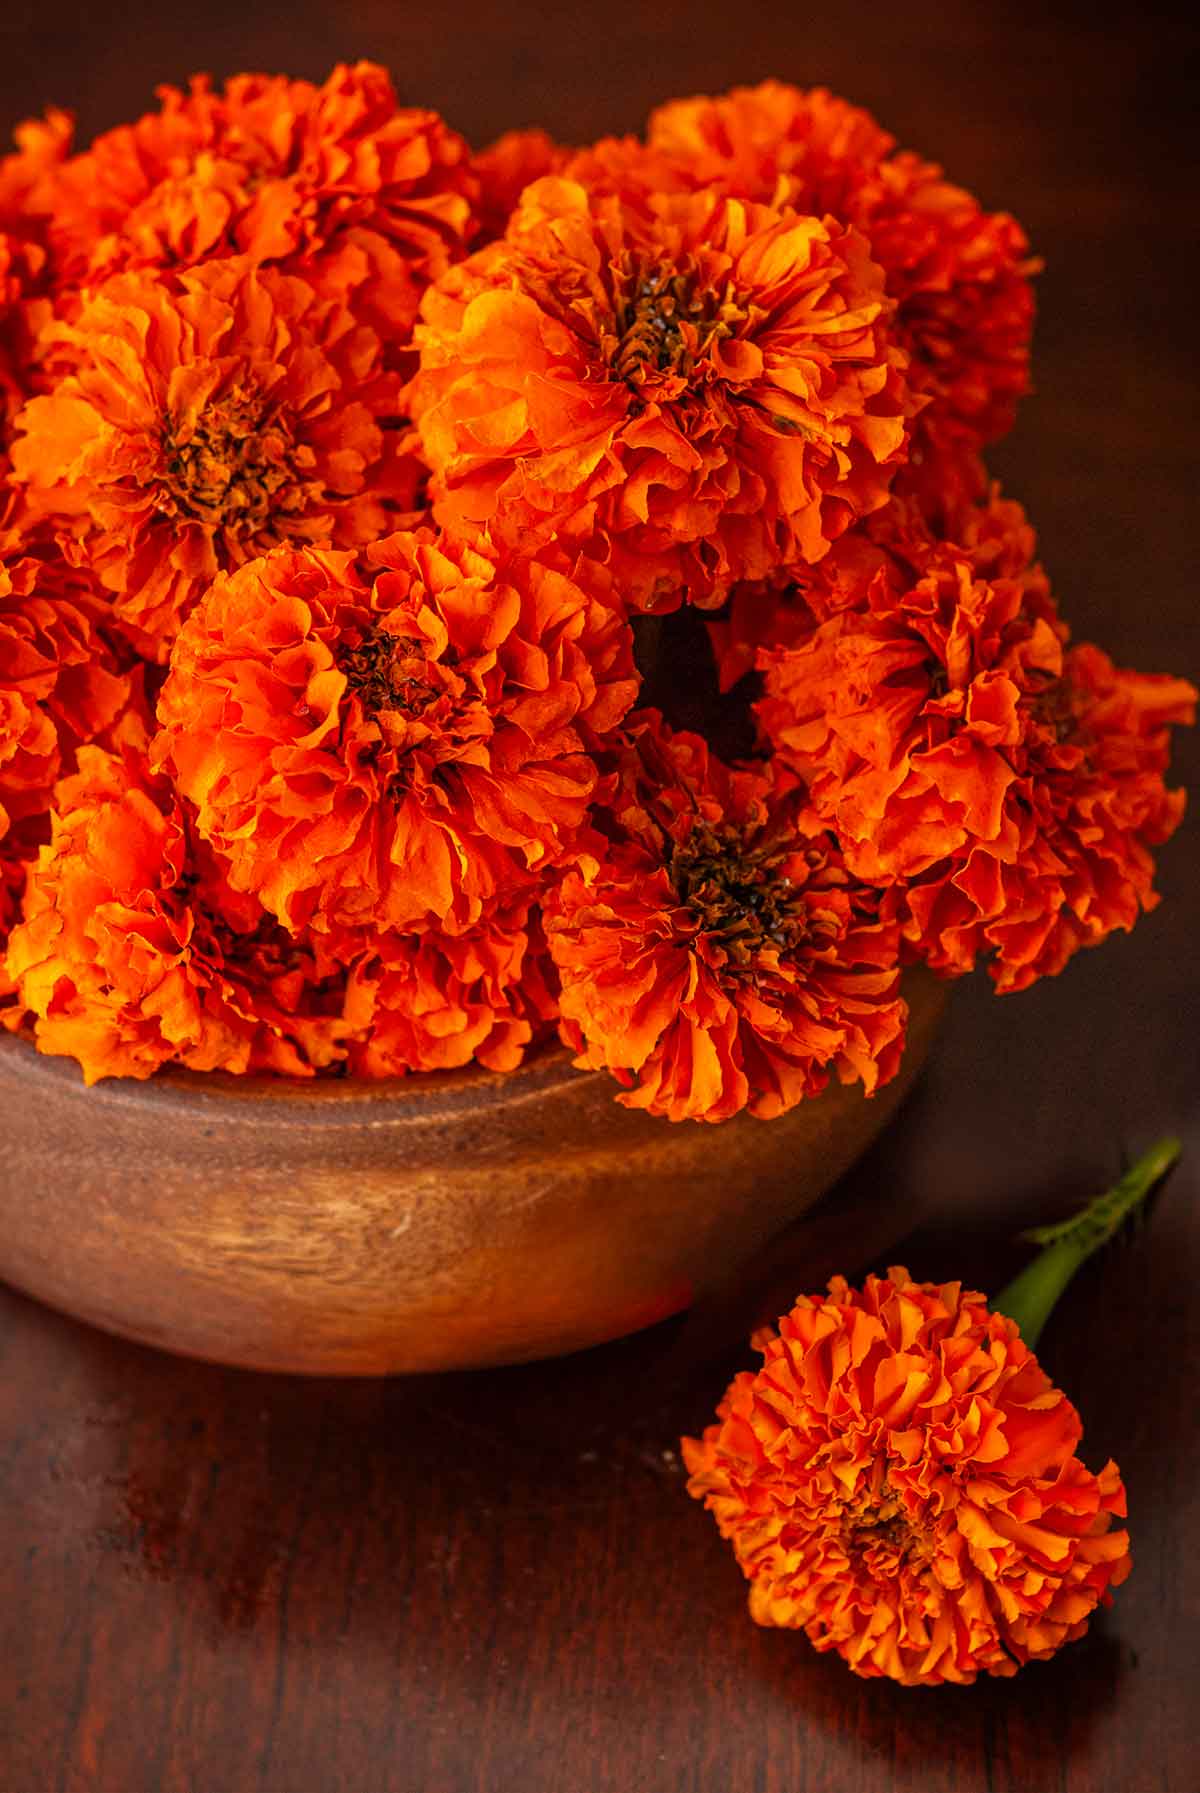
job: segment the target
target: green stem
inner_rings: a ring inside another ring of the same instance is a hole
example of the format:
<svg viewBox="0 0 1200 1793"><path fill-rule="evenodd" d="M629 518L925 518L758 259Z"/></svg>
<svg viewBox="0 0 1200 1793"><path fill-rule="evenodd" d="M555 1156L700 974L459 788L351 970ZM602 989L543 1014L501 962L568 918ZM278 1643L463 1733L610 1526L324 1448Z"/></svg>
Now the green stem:
<svg viewBox="0 0 1200 1793"><path fill-rule="evenodd" d="M1112 1188L1095 1198L1067 1221L1027 1231L1020 1236L1044 1248L990 1303L991 1307L1016 1322L1025 1343L1033 1350L1055 1305L1080 1266L1113 1237L1178 1160L1182 1148L1179 1139L1166 1136L1149 1149Z"/></svg>

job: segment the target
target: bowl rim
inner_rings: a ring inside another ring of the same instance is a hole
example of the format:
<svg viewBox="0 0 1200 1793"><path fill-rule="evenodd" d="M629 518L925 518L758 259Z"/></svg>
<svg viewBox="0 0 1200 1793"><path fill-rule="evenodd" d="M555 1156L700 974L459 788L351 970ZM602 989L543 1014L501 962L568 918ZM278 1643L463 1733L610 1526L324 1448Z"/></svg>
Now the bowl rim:
<svg viewBox="0 0 1200 1793"><path fill-rule="evenodd" d="M222 1119L251 1121L260 1118L265 1104L277 1112L286 1108L288 1121L353 1126L427 1122L440 1116L484 1112L539 1098L556 1089L599 1079L603 1072L576 1070L569 1050L552 1039L535 1046L512 1071L494 1071L476 1062L461 1068L376 1079L351 1076L306 1078L264 1074L238 1075L220 1071L198 1072L177 1066L165 1066L146 1079L111 1077L88 1086L74 1058L40 1053L30 1032L0 1032L0 1084L29 1084L31 1099L40 1087L57 1100L74 1095L94 1106L152 1108L166 1115L209 1115L220 1107Z"/></svg>

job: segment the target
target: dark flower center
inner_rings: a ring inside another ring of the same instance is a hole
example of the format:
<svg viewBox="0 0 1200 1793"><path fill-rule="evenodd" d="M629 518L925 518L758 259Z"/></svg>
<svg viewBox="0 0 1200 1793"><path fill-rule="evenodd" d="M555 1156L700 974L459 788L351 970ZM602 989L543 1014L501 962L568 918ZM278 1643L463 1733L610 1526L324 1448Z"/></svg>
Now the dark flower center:
<svg viewBox="0 0 1200 1793"><path fill-rule="evenodd" d="M211 401L190 426L166 418L162 435L163 467L159 480L158 509L163 516L183 515L207 524L249 533L261 532L274 515L295 509L300 501L299 484L313 455L293 442L290 429L276 407L264 406L261 396L237 387Z"/></svg>
<svg viewBox="0 0 1200 1793"><path fill-rule="evenodd" d="M793 845L776 839L752 840L737 826L697 821L686 839L672 847L668 870L678 901L689 909L704 933L718 937L734 964L746 964L767 945L782 951L793 950L822 931L822 918L812 916L803 892L783 869L784 861L793 857Z"/></svg>
<svg viewBox="0 0 1200 1793"><path fill-rule="evenodd" d="M1037 723L1051 735L1057 743L1064 744L1081 733L1081 705L1079 694L1068 678L1048 677L1043 685L1027 695L1028 708Z"/></svg>
<svg viewBox="0 0 1200 1793"><path fill-rule="evenodd" d="M869 1572L877 1572L880 1580L890 1580L901 1563L910 1558L925 1558L928 1553L927 1540L912 1525L904 1509L887 1483L878 1493L861 1497L847 1509L843 1519L842 1540L848 1554L860 1561Z"/></svg>
<svg viewBox="0 0 1200 1793"><path fill-rule="evenodd" d="M617 342L612 364L617 377L637 386L651 373L676 374L686 379L712 342L730 334L729 306L719 290L699 287L694 269L688 267L631 265L621 271L615 315Z"/></svg>
<svg viewBox="0 0 1200 1793"><path fill-rule="evenodd" d="M373 716L382 711L398 711L411 716L427 708L436 696L428 681L427 661L419 643L411 638L396 636L381 628L374 628L354 647L342 647L337 664L346 677L349 690L357 697L364 710Z"/></svg>

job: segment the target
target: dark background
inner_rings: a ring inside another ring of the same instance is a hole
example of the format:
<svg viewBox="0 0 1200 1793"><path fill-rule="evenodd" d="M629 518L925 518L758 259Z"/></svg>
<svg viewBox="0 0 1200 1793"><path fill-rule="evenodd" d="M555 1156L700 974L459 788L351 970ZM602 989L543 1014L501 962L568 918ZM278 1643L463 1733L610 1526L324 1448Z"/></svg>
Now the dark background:
<svg viewBox="0 0 1200 1793"><path fill-rule="evenodd" d="M957 991L944 1037L918 1093L882 1143L768 1267L784 1298L899 1241L914 1275L955 1275L994 1290L1019 1260L1015 1230L1066 1210L1163 1129L1184 1132L1190 1151L1143 1234L1082 1274L1047 1331L1041 1356L1084 1412L1090 1465L1117 1454L1129 1489L1136 1572L1085 1641L1011 1682L935 1692L861 1683L795 1636L757 1631L745 1618L743 1587L710 1522L682 1493L677 1434L703 1426L732 1367L754 1290L729 1290L681 1324L555 1366L382 1385L299 1384L180 1363L100 1337L0 1290L0 1787L7 1793L103 1788L104 1793L667 1793L875 1793L894 1786L936 1793L1143 1793L1194 1786L1200 1461L1197 1409L1200 1144L1197 1105L1197 832L1194 818L1162 857L1163 909L1032 994L997 1001L981 981ZM842 90L992 205L1017 212L1044 258L1033 397L992 464L1039 525L1044 557L1074 628L1130 664L1197 675L1195 147L1190 128L1197 32L1150 7L1102 23L1095 9L916 0L894 7L661 0L633 8L364 1L106 7L5 0L0 33L0 123L56 102L77 112L83 137L146 109L154 82L255 67L321 77L335 60L372 56L390 65L404 98L438 107L475 142L533 121L570 140L637 127L656 100L774 75ZM1187 740L1179 764L1194 785L1198 750Z"/></svg>

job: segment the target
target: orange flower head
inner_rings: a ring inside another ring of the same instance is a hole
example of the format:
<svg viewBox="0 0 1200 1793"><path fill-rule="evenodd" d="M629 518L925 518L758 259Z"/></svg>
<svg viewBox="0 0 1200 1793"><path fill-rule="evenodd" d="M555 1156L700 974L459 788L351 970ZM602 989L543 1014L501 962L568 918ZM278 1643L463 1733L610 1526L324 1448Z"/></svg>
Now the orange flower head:
<svg viewBox="0 0 1200 1793"><path fill-rule="evenodd" d="M957 486L968 492L976 480L974 450L1010 429L1017 400L1028 390L1029 347L1034 307L1029 275L1036 270L1024 233L1010 215L986 213L972 195L944 179L941 169L910 153L895 153L895 141L865 112L820 89L804 91L775 80L736 90L718 98L672 102L652 114L648 147L671 163L680 182L734 196L834 217L866 234L873 258L884 268L888 295L897 302L895 337L911 355L909 382L930 401L916 421L913 454L933 486L950 475L937 471L944 464L958 468Z"/></svg>
<svg viewBox="0 0 1200 1793"><path fill-rule="evenodd" d="M736 585L722 614L708 623L722 689L727 690L755 667L760 649L794 646L809 636L815 626L841 610L862 605L870 592L874 605L885 610L920 580L943 541L919 501L894 492L890 503L846 532L819 563L780 571L773 579ZM968 560L976 578L1019 578L1034 558L1035 539L1021 506L1007 499L994 487L983 502L957 503L947 517L954 556Z"/></svg>
<svg viewBox="0 0 1200 1793"><path fill-rule="evenodd" d="M540 128L509 130L474 157L474 167L481 183L479 240L483 242L502 236L525 188L545 176L560 173L575 152L557 144L549 134Z"/></svg>
<svg viewBox="0 0 1200 1793"><path fill-rule="evenodd" d="M901 354L891 345L882 279L862 235L835 222L701 195L668 195L634 203L552 176L527 188L504 238L451 269L427 294L415 338L422 358L409 398L434 481L435 514L448 525L509 540L570 539L607 564L633 603L646 609L678 604L683 587L698 603L717 604L734 579L764 577L782 563L817 560L854 517L882 506L905 447L909 404Z"/></svg>
<svg viewBox="0 0 1200 1793"><path fill-rule="evenodd" d="M76 323L53 326L42 340L53 383L21 412L11 458L30 505L55 519L67 554L90 567L112 596L114 616L141 653L165 660L180 623L217 572L237 566L282 542L326 541L350 547L373 539L416 505L420 471L397 428L398 380L383 368L381 340L340 303L297 278L237 260L212 263L178 276L147 272L115 276L85 298Z"/></svg>
<svg viewBox="0 0 1200 1793"><path fill-rule="evenodd" d="M46 246L46 221L31 208L30 195L62 158L69 142L71 125L65 114L53 112L44 120L27 121L16 130L17 151L0 159L0 478L7 475L12 422L33 387L37 337L52 310L49 294L51 274Z"/></svg>
<svg viewBox="0 0 1200 1793"><path fill-rule="evenodd" d="M16 1002L16 986L8 971L6 948L11 931L18 921L26 874L26 864L24 860L6 851L4 844L0 844L0 1027L16 1030L24 1017Z"/></svg>
<svg viewBox="0 0 1200 1793"><path fill-rule="evenodd" d="M214 257L244 255L256 262L278 262L301 274L354 239L371 241L387 267L388 306L395 337L406 340L423 286L461 253L474 228L478 185L465 142L429 110L401 107L385 69L366 62L336 68L323 85L255 74L235 76L220 92L197 76L186 92L163 86L158 110L98 138L91 148L52 172L35 191L34 200L49 216L54 260L69 280L93 282L122 268L186 268ZM380 269L364 271L379 293Z"/></svg>
<svg viewBox="0 0 1200 1793"><path fill-rule="evenodd" d="M818 1650L839 1652L856 1674L910 1685L969 1684L981 1673L1005 1677L1084 1634L1091 1614L1130 1573L1129 1535L1111 1524L1126 1511L1124 1489L1115 1463L1092 1475L1073 1453L1083 1433L1078 1414L1023 1343L1015 1325L958 1284L915 1283L900 1267L856 1290L835 1277L826 1296L801 1297L790 1313L753 1340L764 1361L758 1372L736 1375L703 1438L682 1441L691 1494L708 1506L750 1584L750 1614L758 1624L803 1630Z"/></svg>
<svg viewBox="0 0 1200 1793"><path fill-rule="evenodd" d="M124 670L95 622L103 602L88 579L16 532L0 529L0 842L16 827L27 835L49 809L53 787L61 772L71 767L78 745L104 737L134 700L134 681Z"/></svg>
<svg viewBox="0 0 1200 1793"><path fill-rule="evenodd" d="M282 549L216 582L179 637L159 706L158 763L169 766L238 889L254 892L284 924L413 929L435 919L451 929L474 924L491 897L527 888L568 849L584 820L597 775L585 747L590 732L611 729L631 703L636 687L628 625L548 554L540 559L486 554L421 532L400 532L373 548L367 564L346 553Z"/></svg>
<svg viewBox="0 0 1200 1793"><path fill-rule="evenodd" d="M742 1109L769 1119L822 1089L833 1072L844 1082L861 1080L868 1094L895 1074L903 1044L907 1008L897 994L898 930L878 916L878 893L861 888L848 876L834 839L804 811L802 791L771 767L736 770L722 765L695 734L668 734L654 711L629 724L627 740L597 813L597 838L545 899L546 932L561 981L562 1032L582 1068L609 1068L625 1087L621 1102L678 1120L722 1121Z"/></svg>
<svg viewBox="0 0 1200 1793"><path fill-rule="evenodd" d="M490 909L476 925L456 935L433 931L411 936L388 932L375 936L350 970L346 1012L351 1031L347 1067L355 1074L374 1078L463 1067L474 1060L496 1071L515 1069L531 1044L551 1028L557 1011L552 978L539 928L525 903Z"/></svg>
<svg viewBox="0 0 1200 1793"><path fill-rule="evenodd" d="M38 314L33 299L41 284L42 258L36 246L0 226L0 478L9 472L9 452L13 420L31 391L31 367Z"/></svg>
<svg viewBox="0 0 1200 1793"><path fill-rule="evenodd" d="M32 1013L40 1051L77 1058L88 1084L110 1075L144 1078L171 1062L196 1070L309 1075L342 1057L344 978L313 942L292 937L229 887L193 834L188 816L169 788L135 759L84 746L78 753L78 770L58 785L50 841L29 868L23 918L8 938L7 970L24 1008Z"/></svg>
<svg viewBox="0 0 1200 1793"><path fill-rule="evenodd" d="M999 990L1019 990L1155 905L1151 848L1170 837L1182 813L1183 795L1165 789L1169 723L1192 720L1196 692L1182 680L1120 671L1094 646L1069 647L1041 569L1027 560L1033 538L1018 507L992 504L961 543L938 543L928 550L923 575L898 595L879 581L866 587L858 604L836 612L796 645L762 653L768 693L756 710L776 753L807 783L816 813L835 831L855 875L900 891L906 940L913 951L942 973L962 974L986 955Z"/></svg>

